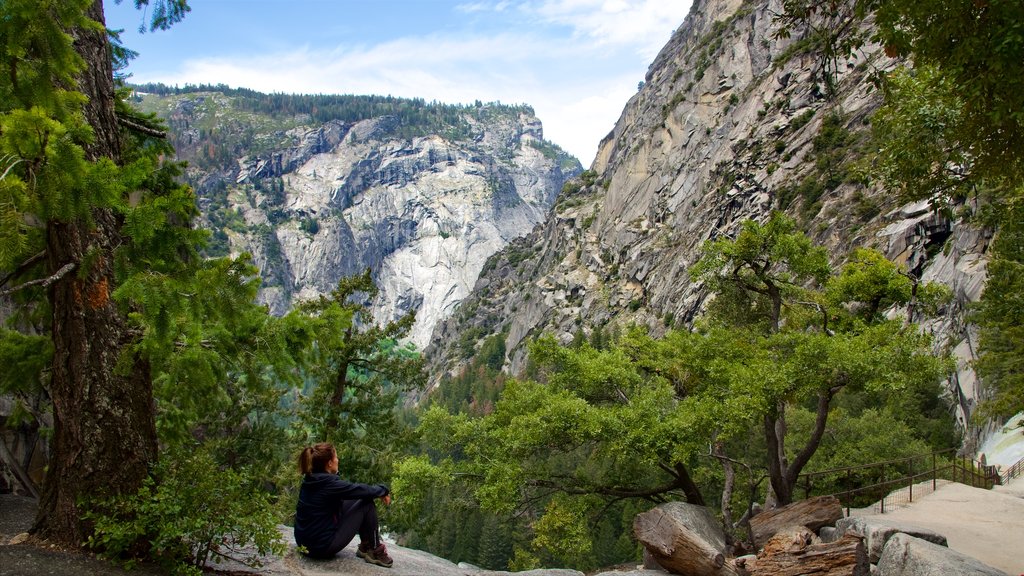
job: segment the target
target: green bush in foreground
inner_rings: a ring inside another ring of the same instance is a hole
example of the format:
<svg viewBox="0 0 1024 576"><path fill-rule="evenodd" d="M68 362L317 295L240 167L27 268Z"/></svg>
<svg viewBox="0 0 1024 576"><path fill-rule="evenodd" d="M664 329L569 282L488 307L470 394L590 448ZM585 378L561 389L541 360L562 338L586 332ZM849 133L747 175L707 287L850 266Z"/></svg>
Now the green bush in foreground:
<svg viewBox="0 0 1024 576"><path fill-rule="evenodd" d="M95 504L85 517L95 523L95 530L86 543L89 547L102 550L105 557L133 565L143 556L153 559L176 574L199 575L207 561L219 563L226 555L254 567L261 565L257 557L269 553L281 554L285 551L270 498L263 489L252 485L243 471L218 468L208 452L200 450L192 453L161 457L153 475L146 479L138 492ZM138 542L149 541L150 550L139 550Z"/></svg>

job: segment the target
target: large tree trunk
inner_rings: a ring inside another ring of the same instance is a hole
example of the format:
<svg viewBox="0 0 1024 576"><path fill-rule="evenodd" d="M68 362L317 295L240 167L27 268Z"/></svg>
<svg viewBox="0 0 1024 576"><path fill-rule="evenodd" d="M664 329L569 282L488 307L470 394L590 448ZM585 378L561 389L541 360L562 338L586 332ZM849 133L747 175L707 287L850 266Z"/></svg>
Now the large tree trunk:
<svg viewBox="0 0 1024 576"><path fill-rule="evenodd" d="M120 219L110 209L93 210L92 223L80 219L69 222L47 222L47 258L51 273L70 263L80 268L51 285L48 294L52 310L52 335L54 350L50 389L54 413L54 433L52 455L33 532L43 538L80 546L86 533L77 503L81 499L135 491L140 485L156 455L157 448L151 380L148 365L130 353L131 336L125 318L109 296L114 287L113 252L122 242ZM75 47L87 64L79 79L79 88L90 100L84 111L94 131L94 139L85 149L90 160L106 157L118 161L120 155L118 130L114 109L114 90L109 48L105 34L75 32ZM88 13L91 18L104 23L102 0L95 0Z"/></svg>

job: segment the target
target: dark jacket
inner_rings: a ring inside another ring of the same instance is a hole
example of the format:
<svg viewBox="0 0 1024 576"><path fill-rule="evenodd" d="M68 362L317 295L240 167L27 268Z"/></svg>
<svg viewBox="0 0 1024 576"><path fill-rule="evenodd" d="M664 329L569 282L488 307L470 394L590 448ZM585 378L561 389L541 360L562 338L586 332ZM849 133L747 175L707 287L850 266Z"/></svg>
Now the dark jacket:
<svg viewBox="0 0 1024 576"><path fill-rule="evenodd" d="M303 546L312 553L329 548L339 522L339 508L343 500L372 499L382 497L390 493L385 485L370 485L345 481L335 474L322 472L305 475L300 489L295 519L294 534L297 545Z"/></svg>

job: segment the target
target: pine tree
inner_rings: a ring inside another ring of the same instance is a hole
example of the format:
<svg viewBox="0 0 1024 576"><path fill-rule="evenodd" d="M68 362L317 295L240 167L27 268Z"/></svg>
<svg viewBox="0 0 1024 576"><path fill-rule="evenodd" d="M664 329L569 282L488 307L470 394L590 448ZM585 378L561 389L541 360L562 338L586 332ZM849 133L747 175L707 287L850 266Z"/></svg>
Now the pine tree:
<svg viewBox="0 0 1024 576"><path fill-rule="evenodd" d="M83 495L132 491L140 485L156 455L157 443L148 363L129 350L133 339L125 314L110 297L117 284L115 250L127 241L121 231L124 218L123 204L132 185L139 184L137 175L118 166L122 159L122 140L116 115L112 64L101 2L88 0L58 1L12 0L2 3L0 59L6 70L0 83L0 124L4 157L13 159L2 184L3 196L15 199L3 205L5 230L0 251L0 268L9 272L5 279L14 284L6 289L29 301L28 307L49 314L48 327L53 349L48 381L55 422L52 455L34 530L42 537L78 545L84 537L76 501Z"/></svg>
<svg viewBox="0 0 1024 576"><path fill-rule="evenodd" d="M289 317L302 331L307 341L301 362L309 369L305 374L313 386L305 397L299 423L304 437L310 441L329 440L337 446L342 470L357 470L364 474L363 481L381 481L389 472L391 459L401 453L412 432L395 419L398 393L421 387L424 381L421 358L411 349L398 345L397 341L407 334L416 319L412 311L397 320L378 326L370 316L368 305L377 291L368 268L363 274L340 280L337 288L330 295L301 304Z"/></svg>
<svg viewBox="0 0 1024 576"><path fill-rule="evenodd" d="M204 234L188 226L197 213L191 190L175 183L177 167L161 158L171 153L153 119L136 114L125 104L114 80L114 62L126 56L121 46L111 46L100 0L11 0L0 3L0 60L6 72L0 76L0 249L0 294L16 304L12 327L45 336L27 339L7 330L0 334L0 356L27 350L20 367L27 380L42 383L52 403L54 425L51 452L34 532L49 540L78 546L87 535L82 502L135 493L144 484L158 456L153 378L195 359L189 352L210 343L184 340L181 324L190 321L194 338L204 331L194 322L213 298L188 298L187 292L244 297L255 272L243 262L201 262L196 251ZM152 28L165 28L188 12L184 0L154 0ZM226 314L238 309L222 303L216 308ZM211 292L196 290L198 282Z"/></svg>

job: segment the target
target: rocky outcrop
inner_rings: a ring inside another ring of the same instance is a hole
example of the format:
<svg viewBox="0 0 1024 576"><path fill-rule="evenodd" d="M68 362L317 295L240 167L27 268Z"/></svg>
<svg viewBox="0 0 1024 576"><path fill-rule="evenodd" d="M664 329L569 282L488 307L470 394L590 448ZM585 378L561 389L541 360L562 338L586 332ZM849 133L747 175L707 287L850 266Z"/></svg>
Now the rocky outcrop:
<svg viewBox="0 0 1024 576"><path fill-rule="evenodd" d="M372 310L379 321L392 320L414 309L418 316L410 338L420 347L425 347L435 324L449 315L472 288L487 258L543 221L564 181L580 171L578 162L544 139L541 123L527 106L484 105L456 107L386 100L401 112L352 120L313 121L309 115L246 111L253 97L212 92L191 92L163 96L145 95L141 105L168 118L180 157L192 163L186 174L199 193L205 224L214 231L215 248L233 253L250 252L262 273L260 297L276 315L286 312L296 302L334 290L339 279L370 268L380 291Z"/></svg>
<svg viewBox="0 0 1024 576"><path fill-rule="evenodd" d="M816 243L827 247L834 264L840 265L854 247L875 247L922 279L950 286L956 299L935 318L914 318L936 337L936 347L954 349L962 359L959 375L950 381L950 397L956 400L958 417L965 426L979 393L970 366L974 341L964 315L968 305L978 298L984 279L988 234L934 210L927 203L900 206L858 162L867 143L869 119L882 101L869 76L895 65L878 47L869 45L838 64L835 98L828 97L817 76L818 56L807 50L801 31L782 39L775 16L783 9L777 0L697 0L685 21L651 65L641 89L629 100L613 130L603 141L587 176L559 198L545 224L492 259L460 312L438 327L432 357L436 374L459 367L460 351L445 344L472 329L482 337L505 333L508 371L518 373L525 365L525 342L544 331L567 343L581 331L588 337L636 323L647 326L656 336L670 328L688 326L702 311L707 294L686 272L697 260L705 241L732 234L745 219L764 220L773 208L789 212Z"/></svg>

